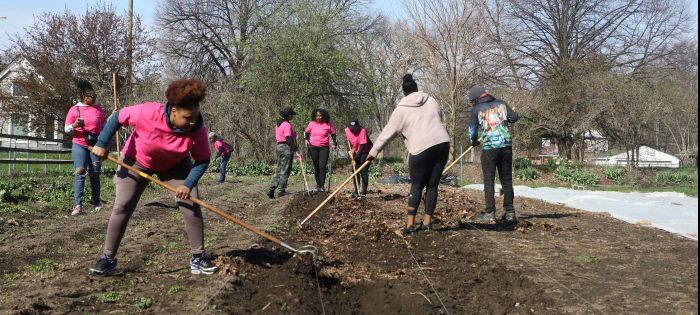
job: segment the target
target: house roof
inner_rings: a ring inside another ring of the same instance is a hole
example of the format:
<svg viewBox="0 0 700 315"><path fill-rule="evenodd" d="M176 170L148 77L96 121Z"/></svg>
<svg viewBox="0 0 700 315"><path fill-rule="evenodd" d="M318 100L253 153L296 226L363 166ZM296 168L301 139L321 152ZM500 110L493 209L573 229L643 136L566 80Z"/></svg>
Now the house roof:
<svg viewBox="0 0 700 315"><path fill-rule="evenodd" d="M4 80L12 71L17 69L26 68L33 69L33 67L29 61L25 58L21 56L17 57L4 68L0 71L0 81Z"/></svg>
<svg viewBox="0 0 700 315"><path fill-rule="evenodd" d="M680 161L677 157L652 148L647 146L641 146L639 149L639 162L664 161L676 162ZM594 159L597 160L627 160L627 154L632 154L631 150L626 152L615 155L608 157Z"/></svg>

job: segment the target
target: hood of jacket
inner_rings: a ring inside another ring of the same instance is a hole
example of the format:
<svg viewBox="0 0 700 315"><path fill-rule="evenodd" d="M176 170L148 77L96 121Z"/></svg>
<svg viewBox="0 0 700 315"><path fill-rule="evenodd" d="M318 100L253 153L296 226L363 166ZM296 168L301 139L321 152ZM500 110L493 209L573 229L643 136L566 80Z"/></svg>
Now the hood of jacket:
<svg viewBox="0 0 700 315"><path fill-rule="evenodd" d="M429 99L430 97L428 94L421 91L417 91L419 92L414 92L406 96L401 99L397 106L415 107L419 107L424 105Z"/></svg>

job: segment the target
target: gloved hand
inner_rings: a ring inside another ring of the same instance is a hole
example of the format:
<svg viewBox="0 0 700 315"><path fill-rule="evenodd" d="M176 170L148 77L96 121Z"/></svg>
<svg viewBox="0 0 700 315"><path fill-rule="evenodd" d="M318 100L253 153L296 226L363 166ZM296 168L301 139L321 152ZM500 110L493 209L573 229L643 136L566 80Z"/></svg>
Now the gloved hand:
<svg viewBox="0 0 700 315"><path fill-rule="evenodd" d="M335 150L336 149L336 145L331 145L330 148L331 150Z"/></svg>
<svg viewBox="0 0 700 315"><path fill-rule="evenodd" d="M92 153L97 156L102 160L106 159L108 155L109 151L107 149L97 146L93 146L91 150Z"/></svg>
<svg viewBox="0 0 700 315"><path fill-rule="evenodd" d="M481 142L477 140L473 141L471 143L472 146L477 146L481 145Z"/></svg>
<svg viewBox="0 0 700 315"><path fill-rule="evenodd" d="M310 141L309 140L305 140L305 143L306 147L310 147L311 145Z"/></svg>
<svg viewBox="0 0 700 315"><path fill-rule="evenodd" d="M366 159L366 161L373 161L375 158L375 156L374 156L370 154L369 154Z"/></svg>
<svg viewBox="0 0 700 315"><path fill-rule="evenodd" d="M296 156L298 161L303 161L303 159L302 155L298 152L296 152Z"/></svg>

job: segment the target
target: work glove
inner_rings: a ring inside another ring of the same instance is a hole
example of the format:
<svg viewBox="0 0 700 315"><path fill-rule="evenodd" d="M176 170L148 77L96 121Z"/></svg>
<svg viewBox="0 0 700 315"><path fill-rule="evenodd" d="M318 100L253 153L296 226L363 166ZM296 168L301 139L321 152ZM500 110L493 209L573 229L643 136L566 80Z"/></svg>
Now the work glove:
<svg viewBox="0 0 700 315"><path fill-rule="evenodd" d="M303 161L303 159L302 155L298 152L296 152L296 156L298 161Z"/></svg>

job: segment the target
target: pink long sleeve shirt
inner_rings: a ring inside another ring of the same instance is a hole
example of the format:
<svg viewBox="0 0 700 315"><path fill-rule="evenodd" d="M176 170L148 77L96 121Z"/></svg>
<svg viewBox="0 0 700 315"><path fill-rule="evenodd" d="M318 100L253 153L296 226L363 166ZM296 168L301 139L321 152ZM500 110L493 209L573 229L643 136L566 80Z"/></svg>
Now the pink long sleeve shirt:
<svg viewBox="0 0 700 315"><path fill-rule="evenodd" d="M84 127L73 128L72 139L72 143L87 147L87 144L85 140L85 131L95 134L99 134L106 121L106 119L103 113L100 105L86 105L82 103L77 103L68 110L64 126L72 125L77 120L78 116L84 120Z"/></svg>
<svg viewBox="0 0 700 315"><path fill-rule="evenodd" d="M124 126L134 126L134 131L125 143L122 151L124 155L134 159L141 165L156 172L168 170L190 155L195 161L205 160L211 156L206 127L203 123L200 128L191 132L179 133L170 128L166 119L165 104L154 102L140 104L123 108L119 112L118 123Z"/></svg>
<svg viewBox="0 0 700 315"><path fill-rule="evenodd" d="M312 146L318 147L322 147L329 146L329 135L335 135L336 131L332 124L324 122L311 121L307 126L305 130L310 136L309 141Z"/></svg>

